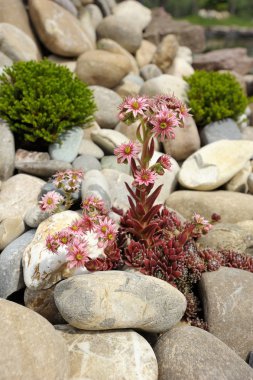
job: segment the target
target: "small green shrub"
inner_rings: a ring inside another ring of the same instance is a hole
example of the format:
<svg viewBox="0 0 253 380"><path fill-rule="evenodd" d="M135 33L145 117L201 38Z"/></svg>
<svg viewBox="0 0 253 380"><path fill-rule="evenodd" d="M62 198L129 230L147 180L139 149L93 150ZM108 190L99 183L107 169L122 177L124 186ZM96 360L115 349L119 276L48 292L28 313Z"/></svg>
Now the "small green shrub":
<svg viewBox="0 0 253 380"><path fill-rule="evenodd" d="M26 62L16 62L10 67L4 69L4 72L0 76L0 117L9 123L10 128L21 141L37 142L42 141L49 143L59 141L59 137L61 133L65 132L75 126L79 126L92 120L96 108L92 92L87 86L71 73L69 69L63 66L58 65L48 60L43 60L39 62L32 61Z"/></svg>
<svg viewBox="0 0 253 380"><path fill-rule="evenodd" d="M197 125L202 126L206 125L211 122L217 121L226 118L236 119L239 115L243 113L247 105L247 99L240 85L233 75L229 73L210 72L202 71L196 71L193 75L185 79L189 85L188 95L190 108Z"/></svg>

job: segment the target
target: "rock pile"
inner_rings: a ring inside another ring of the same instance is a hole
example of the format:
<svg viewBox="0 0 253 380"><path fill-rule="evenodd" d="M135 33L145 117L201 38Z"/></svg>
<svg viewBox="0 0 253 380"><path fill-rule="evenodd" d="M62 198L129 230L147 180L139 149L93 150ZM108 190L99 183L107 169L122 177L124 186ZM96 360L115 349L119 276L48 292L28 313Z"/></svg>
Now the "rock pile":
<svg viewBox="0 0 253 380"><path fill-rule="evenodd" d="M205 273L199 285L206 319L210 326L210 333L179 323L186 307L185 297L176 289L162 280L127 271L101 272L87 275L87 270L66 270L62 256L50 254L45 244L45 237L50 233L58 231L80 217L78 211L66 211L46 219L38 207L38 198L54 188L46 181L53 173L71 168L84 170L85 176L80 193L74 195L80 200L91 194L101 197L108 207L113 206L127 210L128 204L125 182L132 184L129 165L118 165L112 151L116 146L133 138L137 126L128 127L118 120L118 106L126 95L145 94L149 96L171 93L187 102L187 84L183 77L193 74L195 68L235 70L249 86L249 76L245 76L253 66L253 62L242 49L201 54L192 59L192 52L201 53L204 48L204 32L201 27L174 20L162 9L151 11L137 1L129 0L116 4L114 0L28 0L0 0L0 71L18 60L40 60L44 55L61 65L65 65L93 90L97 110L92 128L83 130L79 125L63 137L62 144L51 144L47 152L16 149L13 135L5 123L0 121L0 303L2 319L0 357L1 379L96 380L131 380L196 379L253 380L253 371L245 361L253 348L252 323L253 307L252 298L253 274L231 268L223 268L216 272ZM206 246L236 249L253 255L253 165L253 127L240 125L229 119L205 127L200 134L192 116L186 122L185 129L176 129L176 139L161 143L156 141L155 160L164 152L172 156L172 169L157 181L156 186L164 185L158 200L187 218L195 211L208 218L215 212L221 215L222 221L200 244ZM24 301L25 307L4 299L12 299L25 288ZM89 248L94 257L99 255L94 235L89 237Z"/></svg>

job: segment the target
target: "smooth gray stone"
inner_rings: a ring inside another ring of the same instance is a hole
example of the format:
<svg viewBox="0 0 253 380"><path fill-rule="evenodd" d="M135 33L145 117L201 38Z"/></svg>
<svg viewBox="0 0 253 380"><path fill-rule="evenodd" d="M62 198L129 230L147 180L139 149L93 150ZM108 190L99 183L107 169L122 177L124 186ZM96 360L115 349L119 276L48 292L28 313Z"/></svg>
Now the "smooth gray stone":
<svg viewBox="0 0 253 380"><path fill-rule="evenodd" d="M41 192L39 196L39 199L45 194L50 191L55 191L61 194L62 195L64 195L64 192L60 189L58 189L52 182L48 182L42 187ZM75 201L81 198L81 190L74 192L73 194L72 192L72 196Z"/></svg>
<svg viewBox="0 0 253 380"><path fill-rule="evenodd" d="M85 174L85 179L82 183L82 187L81 191L82 195L82 200L92 195L97 197L101 199L105 202L106 207L109 209L111 206L111 201L109 187L106 177L100 172L102 171L95 170L91 170Z"/></svg>
<svg viewBox="0 0 253 380"><path fill-rule="evenodd" d="M209 144L223 139L232 140L238 140L242 139L241 133L239 128L237 124L234 120L230 119L225 119L215 122L211 123L207 125L201 130L200 134L201 140L203 145Z"/></svg>
<svg viewBox="0 0 253 380"><path fill-rule="evenodd" d="M83 170L84 173L88 172L89 170L93 170L93 169L97 170L101 170L101 165L97 158L91 155L81 155L76 158L73 163L73 168L75 169L79 169Z"/></svg>
<svg viewBox="0 0 253 380"><path fill-rule="evenodd" d="M15 149L14 138L12 133L9 128L4 122L0 120L0 180L6 180L12 176L14 171L15 155Z"/></svg>
<svg viewBox="0 0 253 380"><path fill-rule="evenodd" d="M52 159L68 162L70 163L74 161L78 154L79 147L81 143L83 135L83 129L79 127L75 127L62 135L61 140L61 144L56 143L52 144L49 145L49 153Z"/></svg>
<svg viewBox="0 0 253 380"><path fill-rule="evenodd" d="M248 190L250 194L253 194L253 173L250 173L247 180Z"/></svg>
<svg viewBox="0 0 253 380"><path fill-rule="evenodd" d="M59 171L64 171L72 168L72 165L69 163L64 161L54 160L47 160L49 161L29 162L16 162L15 164L15 168L23 172L33 175L41 177L49 177Z"/></svg>
<svg viewBox="0 0 253 380"><path fill-rule="evenodd" d="M23 278L22 259L23 253L25 249L32 240L35 234L35 229L26 232L16 239L9 244L2 252L0 256L0 297L6 298L13 293L17 291L25 286Z"/></svg>
<svg viewBox="0 0 253 380"><path fill-rule="evenodd" d="M126 174L130 174L131 171L130 166L129 164L119 164L117 161L117 160L116 156L104 156L101 160L101 165L102 169L112 169L117 170Z"/></svg>
<svg viewBox="0 0 253 380"><path fill-rule="evenodd" d="M24 217L24 221L26 225L32 228L37 228L41 222L42 222L49 217L49 214L45 212L40 209L39 205L35 205L37 206L32 206L32 207L28 209Z"/></svg>
<svg viewBox="0 0 253 380"><path fill-rule="evenodd" d="M131 82L136 84L140 86L142 86L144 82L143 78L142 78L138 75L130 73L131 74L126 75L123 79L122 81L125 82Z"/></svg>
<svg viewBox="0 0 253 380"><path fill-rule="evenodd" d="M158 66L154 64L148 64L144 66L140 69L140 74L145 81L153 78L162 75L162 72Z"/></svg>

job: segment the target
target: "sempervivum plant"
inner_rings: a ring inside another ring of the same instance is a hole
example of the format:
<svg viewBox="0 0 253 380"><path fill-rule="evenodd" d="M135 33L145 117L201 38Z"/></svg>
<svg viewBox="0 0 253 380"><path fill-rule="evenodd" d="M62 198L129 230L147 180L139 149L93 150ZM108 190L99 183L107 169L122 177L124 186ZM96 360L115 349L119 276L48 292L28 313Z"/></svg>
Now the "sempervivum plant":
<svg viewBox="0 0 253 380"><path fill-rule="evenodd" d="M162 140L166 138L175 138L174 128L183 126L184 117L188 116L188 110L175 96L158 96L151 98L138 96L134 98L127 98L120 107L120 119L128 124L138 121L139 125L136 136L137 140L125 143L115 149L115 154L119 163L130 163L133 177L132 187L126 184L129 194L129 209L125 214L120 210L116 210L121 216L119 227L111 218L102 200L91 196L84 200L82 204L83 212L82 218L67 228L47 238L47 246L53 253L57 253L60 246L64 245L66 249L66 265L70 268L84 266L90 271L115 269L130 267L144 274L156 277L165 281L178 288L186 297L188 305L185 315L186 321L200 327L207 328L199 316L200 305L194 291L194 286L201 277L203 272L216 270L222 265L229 265L243 269L252 270L253 265L250 259L232 252L218 252L208 249L200 250L196 240L203 234L208 233L213 223L219 219L218 214L213 214L211 223L195 212L190 221L181 222L176 213L170 211L156 201L161 190L161 186L154 188L157 177L164 174L165 170L170 170L170 156L163 154L154 164L150 164L154 151L154 136ZM51 199L48 205L48 197L40 202L42 210L52 212L52 203L55 203L55 211L59 211L59 207L63 204L69 207L72 201L68 200L56 199L55 194L51 194ZM90 257L87 247L87 237L90 233L95 234L98 247L103 249L103 254L96 258ZM57 174L54 181L58 188L69 192L69 171L67 177L62 173ZM77 183L80 178L80 173L75 173L75 178L71 177L71 186L76 190Z"/></svg>
<svg viewBox="0 0 253 380"><path fill-rule="evenodd" d="M48 60L44 60L37 62L33 61L25 62L16 62L10 67L5 68L3 72L0 76L0 117L7 121L11 129L20 141L52 143L58 141L61 134L75 126L79 126L92 120L96 108L92 92L87 86L71 73L69 69L63 66L58 65Z"/></svg>

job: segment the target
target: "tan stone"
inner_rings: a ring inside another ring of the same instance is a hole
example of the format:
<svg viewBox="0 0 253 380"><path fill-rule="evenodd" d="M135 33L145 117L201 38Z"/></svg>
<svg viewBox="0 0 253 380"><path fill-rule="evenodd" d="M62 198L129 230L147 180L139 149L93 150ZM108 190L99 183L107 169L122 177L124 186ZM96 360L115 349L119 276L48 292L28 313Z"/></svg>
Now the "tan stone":
<svg viewBox="0 0 253 380"><path fill-rule="evenodd" d="M60 282L56 285L54 293L56 305L64 319L70 324L75 327L86 330L105 330L125 328L138 328L145 331L152 332L161 332L166 331L179 322L183 315L186 307L186 300L182 293L166 282L154 277L131 273L123 271L105 271L92 273L88 275L76 276ZM82 302L78 301L82 298Z"/></svg>
<svg viewBox="0 0 253 380"><path fill-rule="evenodd" d="M186 191L176 191L169 196L166 201L167 206L171 207L181 213L186 218L191 218L194 212L198 213L209 219L213 213L217 213L221 215L221 219L222 223L235 223L240 221L252 219L253 211L253 204L251 195L234 192L224 191L208 191L204 192L200 191Z"/></svg>
<svg viewBox="0 0 253 380"><path fill-rule="evenodd" d="M22 306L12 302L0 298L0 309L1 319L0 338L1 342L0 355L1 380L19 379L32 380L61 380L68 380L69 368L69 360L67 347L65 342L61 336L55 331L52 325L38 314Z"/></svg>
<svg viewBox="0 0 253 380"><path fill-rule="evenodd" d="M197 127L193 118L190 117L185 120L184 128L177 127L174 131L175 135L175 139L167 139L163 142L163 146L166 153L171 155L174 159L179 160L184 160L199 149L200 149L200 139Z"/></svg>
<svg viewBox="0 0 253 380"><path fill-rule="evenodd" d="M7 217L0 222L0 251L4 249L8 244L18 237L24 232L25 228L24 222L23 221L23 217L17 215L12 217Z"/></svg>
<svg viewBox="0 0 253 380"><path fill-rule="evenodd" d="M119 379L130 380L157 380L158 373L157 362L153 350L144 338L136 332L131 330L104 331L96 332L82 331L74 328L69 325L59 325L55 327L58 332L65 340L69 348L70 360L70 376L69 380L80 379L84 379L89 373L89 380L96 380L100 379L107 380Z"/></svg>
<svg viewBox="0 0 253 380"><path fill-rule="evenodd" d="M191 76L194 72L194 70L193 68L188 62L181 58L175 57L171 65L167 70L166 68L166 73L172 75L177 76L183 78Z"/></svg>
<svg viewBox="0 0 253 380"><path fill-rule="evenodd" d="M41 57L38 49L34 41L24 32L20 29L13 25L6 23L0 23L0 48L3 53L13 61L22 61L37 60Z"/></svg>
<svg viewBox="0 0 253 380"><path fill-rule="evenodd" d="M225 344L218 339L213 335L202 329L192 326L182 325L167 332L160 337L154 349L158 362L159 380L181 380L185 379L190 380L243 380L241 379L253 380L253 372L252 368Z"/></svg>
<svg viewBox="0 0 253 380"><path fill-rule="evenodd" d="M248 177L252 170L252 168L249 160L242 169L225 185L225 188L229 191L235 191L245 193L249 192L248 191L248 186L247 181Z"/></svg>
<svg viewBox="0 0 253 380"><path fill-rule="evenodd" d="M42 187L46 182L36 177L24 174L17 174L17 175L10 177L7 181L3 182L2 188L0 194L0 221L6 218L19 215L23 218L27 209L28 208L36 204Z"/></svg>
<svg viewBox="0 0 253 380"><path fill-rule="evenodd" d="M99 40L97 44L97 48L100 50L104 50L109 52L117 54L121 54L129 59L129 62L131 67L130 71L133 73L137 74L139 73L139 69L136 61L132 54L131 54L119 44L115 41L111 39L107 38L104 38Z"/></svg>
<svg viewBox="0 0 253 380"><path fill-rule="evenodd" d="M166 36L165 36L157 48L151 61L155 64L164 72L170 67L177 53L178 47L179 47L178 42L175 36L170 34Z"/></svg>
<svg viewBox="0 0 253 380"><path fill-rule="evenodd" d="M81 27L78 20L69 12L54 2L47 0L39 1L41 0L29 0L29 11L34 26L41 40L51 52L64 56L78 56L88 50L92 49L92 45L88 37L86 36Z"/></svg>
<svg viewBox="0 0 253 380"><path fill-rule="evenodd" d="M152 59L154 54L156 50L156 45L147 40L145 40L143 39L139 48L136 52L136 60L140 68L152 62Z"/></svg>
<svg viewBox="0 0 253 380"><path fill-rule="evenodd" d="M249 352L252 351L253 345L252 315L253 313L253 299L252 295L253 289L253 273L238 269L224 267L217 271L204 273L200 281L200 288L202 295L205 319L208 323L210 333L218 338L239 355L242 359L246 360ZM253 377L253 369L252 371L252 379Z"/></svg>
<svg viewBox="0 0 253 380"><path fill-rule="evenodd" d="M198 190L211 190L215 189L229 181L234 175L240 171L252 156L253 152L253 142L245 140L220 140L205 146L190 156L183 164L179 173L178 179L180 184L186 188Z"/></svg>
<svg viewBox="0 0 253 380"><path fill-rule="evenodd" d="M148 25L151 20L151 10L140 3L132 0L128 0L120 3L116 5L113 9L113 14L118 16L119 17L123 17L126 21L130 21L134 20L134 21L138 27L142 30Z"/></svg>
<svg viewBox="0 0 253 380"><path fill-rule="evenodd" d="M28 15L26 9L22 0L0 0L0 23L6 23L11 24L21 30L34 40L35 40L34 32L33 32L31 27L29 21Z"/></svg>
<svg viewBox="0 0 253 380"><path fill-rule="evenodd" d="M14 137L8 126L5 124L0 122L0 179L2 180L6 180L13 175L14 170L15 154L15 146Z"/></svg>
<svg viewBox="0 0 253 380"><path fill-rule="evenodd" d="M98 85L103 86L108 88L112 88L119 84L122 78L130 72L131 68L128 58L120 54L116 54L101 50L93 50L95 51L90 51L83 54L78 58L77 63L76 73L79 78L83 81L90 85Z"/></svg>

